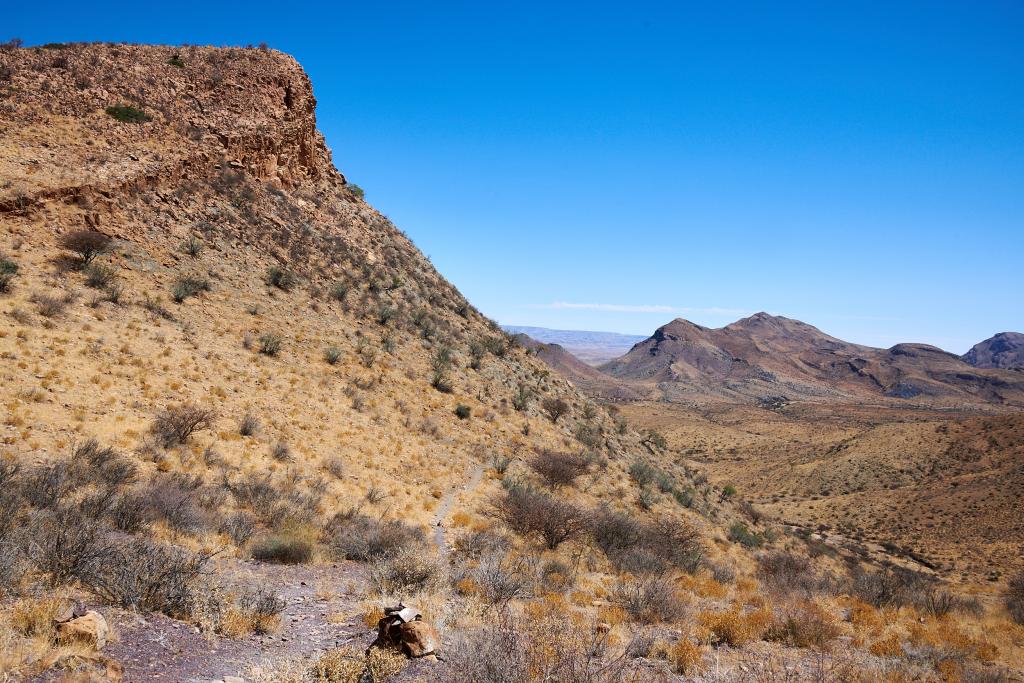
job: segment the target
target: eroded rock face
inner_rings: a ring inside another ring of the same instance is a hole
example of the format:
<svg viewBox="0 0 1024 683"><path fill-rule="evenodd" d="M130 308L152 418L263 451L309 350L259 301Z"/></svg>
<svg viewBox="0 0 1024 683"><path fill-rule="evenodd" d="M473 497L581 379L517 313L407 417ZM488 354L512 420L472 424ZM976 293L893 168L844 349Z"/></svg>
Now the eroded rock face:
<svg viewBox="0 0 1024 683"><path fill-rule="evenodd" d="M236 168L280 188L332 176L344 181L334 168L322 135L316 130L315 100L309 79L294 58L269 49L69 44L60 49L26 48L0 53L0 65L10 76L10 86L0 99L0 176L10 183L0 192L0 211L45 200L103 201L115 190L152 188L218 169ZM119 121L105 110L120 104L137 108L146 119L136 122ZM183 66L171 64L175 56Z"/></svg>

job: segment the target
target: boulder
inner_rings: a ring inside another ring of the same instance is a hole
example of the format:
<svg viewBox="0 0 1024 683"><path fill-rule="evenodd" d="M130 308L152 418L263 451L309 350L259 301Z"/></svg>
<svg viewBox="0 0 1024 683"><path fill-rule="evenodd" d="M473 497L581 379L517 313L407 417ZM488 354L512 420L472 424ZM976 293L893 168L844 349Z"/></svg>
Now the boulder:
<svg viewBox="0 0 1024 683"><path fill-rule="evenodd" d="M415 620L399 625L398 630L402 648L409 657L417 658L434 654L440 647L440 640L435 628L423 620Z"/></svg>
<svg viewBox="0 0 1024 683"><path fill-rule="evenodd" d="M400 603L397 607L385 608L385 615L378 623L378 637L370 647L390 648L401 652L409 657L431 659L440 646L440 639L434 627L422 619L421 613L417 610Z"/></svg>
<svg viewBox="0 0 1024 683"><path fill-rule="evenodd" d="M105 619L100 613L90 609L84 615L73 618L65 622L57 624L58 637L64 642L77 642L89 644L97 649L101 649L106 645L109 634L109 628Z"/></svg>
<svg viewBox="0 0 1024 683"><path fill-rule="evenodd" d="M68 600L64 601L56 612L53 618L53 624L58 625L67 622L75 618L81 617L85 615L87 611L83 604L76 600Z"/></svg>

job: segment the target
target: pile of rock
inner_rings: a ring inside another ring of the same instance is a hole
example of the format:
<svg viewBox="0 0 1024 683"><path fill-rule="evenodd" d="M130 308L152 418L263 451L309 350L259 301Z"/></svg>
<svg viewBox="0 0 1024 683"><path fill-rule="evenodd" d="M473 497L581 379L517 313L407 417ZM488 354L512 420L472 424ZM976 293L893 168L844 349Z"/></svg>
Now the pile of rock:
<svg viewBox="0 0 1024 683"><path fill-rule="evenodd" d="M396 650L411 658L421 658L436 661L441 642L434 627L422 619L422 615L417 609L400 604L396 607L385 608L385 616L378 621L378 637L369 648L387 648Z"/></svg>

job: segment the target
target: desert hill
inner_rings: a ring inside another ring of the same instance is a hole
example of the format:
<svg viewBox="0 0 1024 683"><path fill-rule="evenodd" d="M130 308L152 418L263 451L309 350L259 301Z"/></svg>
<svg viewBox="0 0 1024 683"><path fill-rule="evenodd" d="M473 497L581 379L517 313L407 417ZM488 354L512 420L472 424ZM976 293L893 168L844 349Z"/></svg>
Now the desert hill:
<svg viewBox="0 0 1024 683"><path fill-rule="evenodd" d="M519 343L534 354L557 373L570 381L587 395L601 399L615 401L628 401L642 398L643 394L624 383L598 370L584 362L575 355L558 344L540 342L525 334L520 333L513 336Z"/></svg>
<svg viewBox="0 0 1024 683"><path fill-rule="evenodd" d="M1023 648L1003 585L953 586L935 571L896 573L886 557L863 557L807 533L792 533L710 479L686 445L612 415L479 313L338 170L318 130L312 84L294 59L272 50L70 43L26 48L0 44L0 484L0 679L20 681L221 681L240 676L249 683L353 683L357 680L602 683L703 680L935 680L1019 671ZM403 601L423 611L399 642L372 649L385 608ZM756 332L757 344L787 344L782 333ZM969 444L983 448L984 429Z"/></svg>
<svg viewBox="0 0 1024 683"><path fill-rule="evenodd" d="M1013 332L1001 332L990 338L975 345L963 357L964 361L973 366L983 368L1024 369L1024 334Z"/></svg>
<svg viewBox="0 0 1024 683"><path fill-rule="evenodd" d="M827 335L809 324L782 317L760 313L714 330L678 318L657 330L649 339L636 345L629 353L600 367L603 372L620 379L656 386L668 400L685 400L703 395L731 399L766 399L779 396L791 399L830 400L898 400L941 404L988 403L1024 406L1024 380L1018 373L972 367L955 355L925 344L899 344L887 350L852 344Z"/></svg>
<svg viewBox="0 0 1024 683"><path fill-rule="evenodd" d="M136 607L204 626L209 637L258 632L256 605L267 607L266 622L294 624L308 615L288 600L312 601L317 587L337 596L326 602L346 615L333 627L318 610L320 638L286 638L271 660L320 655L319 649L353 636L364 646L362 592L341 598L343 586L369 586L366 563L382 550L339 550L338 544L380 533L421 559L419 590L443 590L432 603L439 629L473 599L453 598L446 578L457 537L496 526L491 507L520 481L534 502L554 501L537 486L532 463L540 453L569 454L574 480L588 472L588 490L562 485L559 497L574 537L582 531L580 511L614 490L621 501L631 500L628 468L652 450L477 311L390 221L363 201L361 192L336 169L316 123L312 84L295 60L274 50L62 43L34 48L0 45L0 384L4 389L0 442L0 603L38 609L50 630L55 589L89 602L125 629L110 656L131 663L129 679L144 680L162 666L165 680L217 679L259 662L262 650L252 646L223 661L204 646L181 656L137 649L162 638L175 653L183 634L171 619L152 622L166 632L147 634L129 612ZM144 581L162 567L139 563L181 557L223 583L216 614L198 613L198 603L141 602L108 573L127 566ZM0 677L25 674L68 654L45 636L35 640L5 617L0 618ZM58 534L74 534L90 558L57 573L35 553L46 538L55 552L66 545ZM715 528L662 494L654 509ZM374 609L417 592L399 588L371 598ZM106 462L117 464L117 480L98 479ZM274 562L302 564L283 580ZM687 472L669 461L660 468L686 481ZM282 595L259 604L256 586ZM723 509L705 484L708 511ZM37 489L53 479L52 496Z"/></svg>

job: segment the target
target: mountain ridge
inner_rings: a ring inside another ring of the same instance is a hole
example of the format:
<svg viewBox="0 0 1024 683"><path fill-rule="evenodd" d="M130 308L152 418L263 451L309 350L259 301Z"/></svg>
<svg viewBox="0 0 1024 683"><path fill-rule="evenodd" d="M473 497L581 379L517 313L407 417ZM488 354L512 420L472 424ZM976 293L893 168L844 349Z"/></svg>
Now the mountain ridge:
<svg viewBox="0 0 1024 683"><path fill-rule="evenodd" d="M747 400L782 395L792 398L813 400L874 398L947 402L971 402L1024 405L1024 378L1013 372L971 366L956 355L927 344L901 343L885 349L850 343L827 334L802 321L760 312L719 328L709 328L678 318L658 328L652 335L622 356L598 367L603 372L621 380L655 386L669 400L704 395Z"/></svg>
<svg viewBox="0 0 1024 683"><path fill-rule="evenodd" d="M963 360L974 367L1012 369L1024 369L1024 333L1010 332L1001 332L977 344L962 356Z"/></svg>

